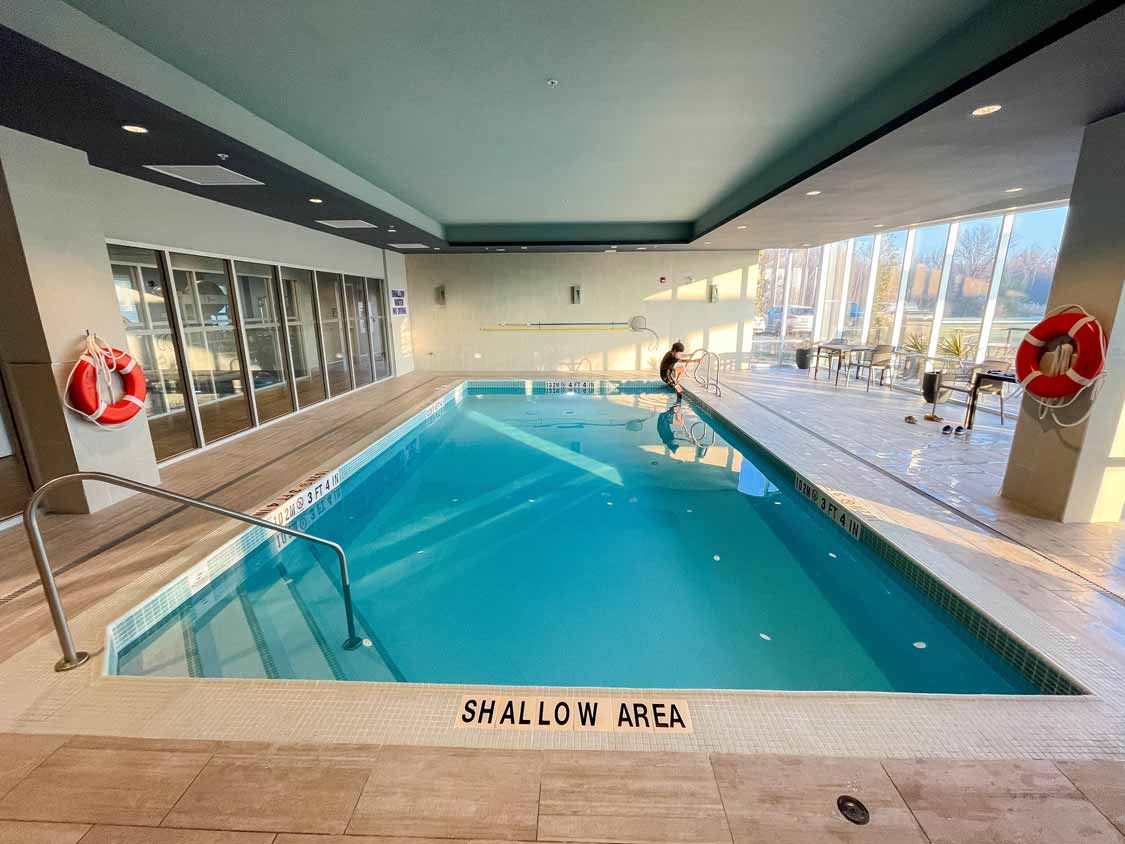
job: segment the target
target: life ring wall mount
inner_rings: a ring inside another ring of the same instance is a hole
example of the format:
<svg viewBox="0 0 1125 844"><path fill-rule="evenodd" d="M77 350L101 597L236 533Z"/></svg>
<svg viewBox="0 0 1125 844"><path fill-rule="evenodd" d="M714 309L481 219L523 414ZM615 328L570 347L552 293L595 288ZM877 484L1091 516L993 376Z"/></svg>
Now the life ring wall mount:
<svg viewBox="0 0 1125 844"><path fill-rule="evenodd" d="M123 425L135 417L143 407L147 393L147 384L142 368L127 352L113 348L99 341L95 334L88 334L83 353L69 375L66 390L66 404L68 408L99 427ZM114 400L113 374L121 376L123 393L120 399Z"/></svg>
<svg viewBox="0 0 1125 844"><path fill-rule="evenodd" d="M1066 305L1049 312L1046 317L1026 334L1018 348L1015 362L1016 376L1024 392L1040 406L1040 419L1049 414L1060 427L1074 427L1088 419L1090 408L1080 419L1067 423L1060 420L1054 411L1072 405L1086 390L1090 390L1090 402L1095 398L1098 385L1104 376L1107 342L1103 329L1095 317L1079 305Z"/></svg>

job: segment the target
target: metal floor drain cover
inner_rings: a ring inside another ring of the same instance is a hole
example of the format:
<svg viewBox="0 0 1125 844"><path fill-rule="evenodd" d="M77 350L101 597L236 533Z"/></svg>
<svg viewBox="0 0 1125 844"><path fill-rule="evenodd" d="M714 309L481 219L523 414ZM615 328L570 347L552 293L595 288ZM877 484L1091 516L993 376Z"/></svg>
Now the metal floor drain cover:
<svg viewBox="0 0 1125 844"><path fill-rule="evenodd" d="M838 809L845 819L854 824L861 825L867 824L871 818L868 810L863 803L856 798L848 795L841 795L837 800L837 805Z"/></svg>

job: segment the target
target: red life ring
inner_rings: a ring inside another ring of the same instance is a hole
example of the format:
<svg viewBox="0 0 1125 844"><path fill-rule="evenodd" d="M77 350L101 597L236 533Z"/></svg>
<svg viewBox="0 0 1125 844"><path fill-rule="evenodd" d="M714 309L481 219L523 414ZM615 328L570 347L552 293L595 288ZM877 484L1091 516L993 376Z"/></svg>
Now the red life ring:
<svg viewBox="0 0 1125 844"><path fill-rule="evenodd" d="M143 406L147 393L147 386L142 369L128 353L115 349L110 349L104 353L104 360L109 369L123 376L124 396L112 405L107 404L99 394L96 369L89 355L83 354L72 373L68 395L73 408L91 421L104 425L114 425L126 422L133 418Z"/></svg>
<svg viewBox="0 0 1125 844"><path fill-rule="evenodd" d="M1045 318L1028 333L1019 346L1015 361L1017 378L1028 393L1043 399L1053 399L1071 396L1092 383L1104 367L1105 353L1102 329L1094 317L1081 311L1070 311ZM1039 370L1039 359L1043 348L1049 341L1067 335L1072 339L1074 350L1070 369L1060 375L1046 375Z"/></svg>

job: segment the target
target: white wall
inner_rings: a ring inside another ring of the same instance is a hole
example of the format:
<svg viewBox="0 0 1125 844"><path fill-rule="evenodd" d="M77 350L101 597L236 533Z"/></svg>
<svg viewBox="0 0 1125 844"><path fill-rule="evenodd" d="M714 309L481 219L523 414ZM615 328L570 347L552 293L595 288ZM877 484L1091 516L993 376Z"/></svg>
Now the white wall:
<svg viewBox="0 0 1125 844"><path fill-rule="evenodd" d="M407 309L409 313L405 316L397 316L390 314L390 328L391 334L389 343L395 363L395 373L401 375L413 371L415 367L412 327L412 315L413 303L408 295ZM408 289L405 255L388 251L385 255L387 289Z"/></svg>
<svg viewBox="0 0 1125 844"><path fill-rule="evenodd" d="M653 369L671 341L681 339L689 350L703 346L729 357L748 353L758 280L757 251L736 252L692 252L409 255L407 261L415 365L420 369L573 371ZM660 337L628 331L481 331L505 323L601 321L627 323L634 314L643 316ZM570 305L570 286L582 287L582 305ZM435 288L444 284L447 305L435 304ZM718 302L707 302L708 284L718 287Z"/></svg>

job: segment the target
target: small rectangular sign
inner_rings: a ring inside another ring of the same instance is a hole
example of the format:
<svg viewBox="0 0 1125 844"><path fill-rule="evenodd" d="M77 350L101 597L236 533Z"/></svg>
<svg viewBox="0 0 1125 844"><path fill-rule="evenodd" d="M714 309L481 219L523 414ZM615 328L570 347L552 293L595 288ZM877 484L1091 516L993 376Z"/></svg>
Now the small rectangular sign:
<svg viewBox="0 0 1125 844"><path fill-rule="evenodd" d="M265 518L276 524L287 524L326 495L335 490L340 483L340 474L338 469L319 477L315 477L304 487L294 491L292 495L272 509Z"/></svg>
<svg viewBox="0 0 1125 844"><path fill-rule="evenodd" d="M535 730L561 731L560 730L689 734L694 731L687 700L658 698L520 697L477 695L465 695L455 715L455 726L459 728Z"/></svg>
<svg viewBox="0 0 1125 844"><path fill-rule="evenodd" d="M862 533L862 523L845 508L817 486L795 472L794 485L797 491L814 503L823 513L835 522L855 539L860 540Z"/></svg>
<svg viewBox="0 0 1125 844"><path fill-rule="evenodd" d="M581 392L591 392L596 391L598 385L596 381L576 380L546 380L544 383L544 390L549 393L554 392L572 391Z"/></svg>

